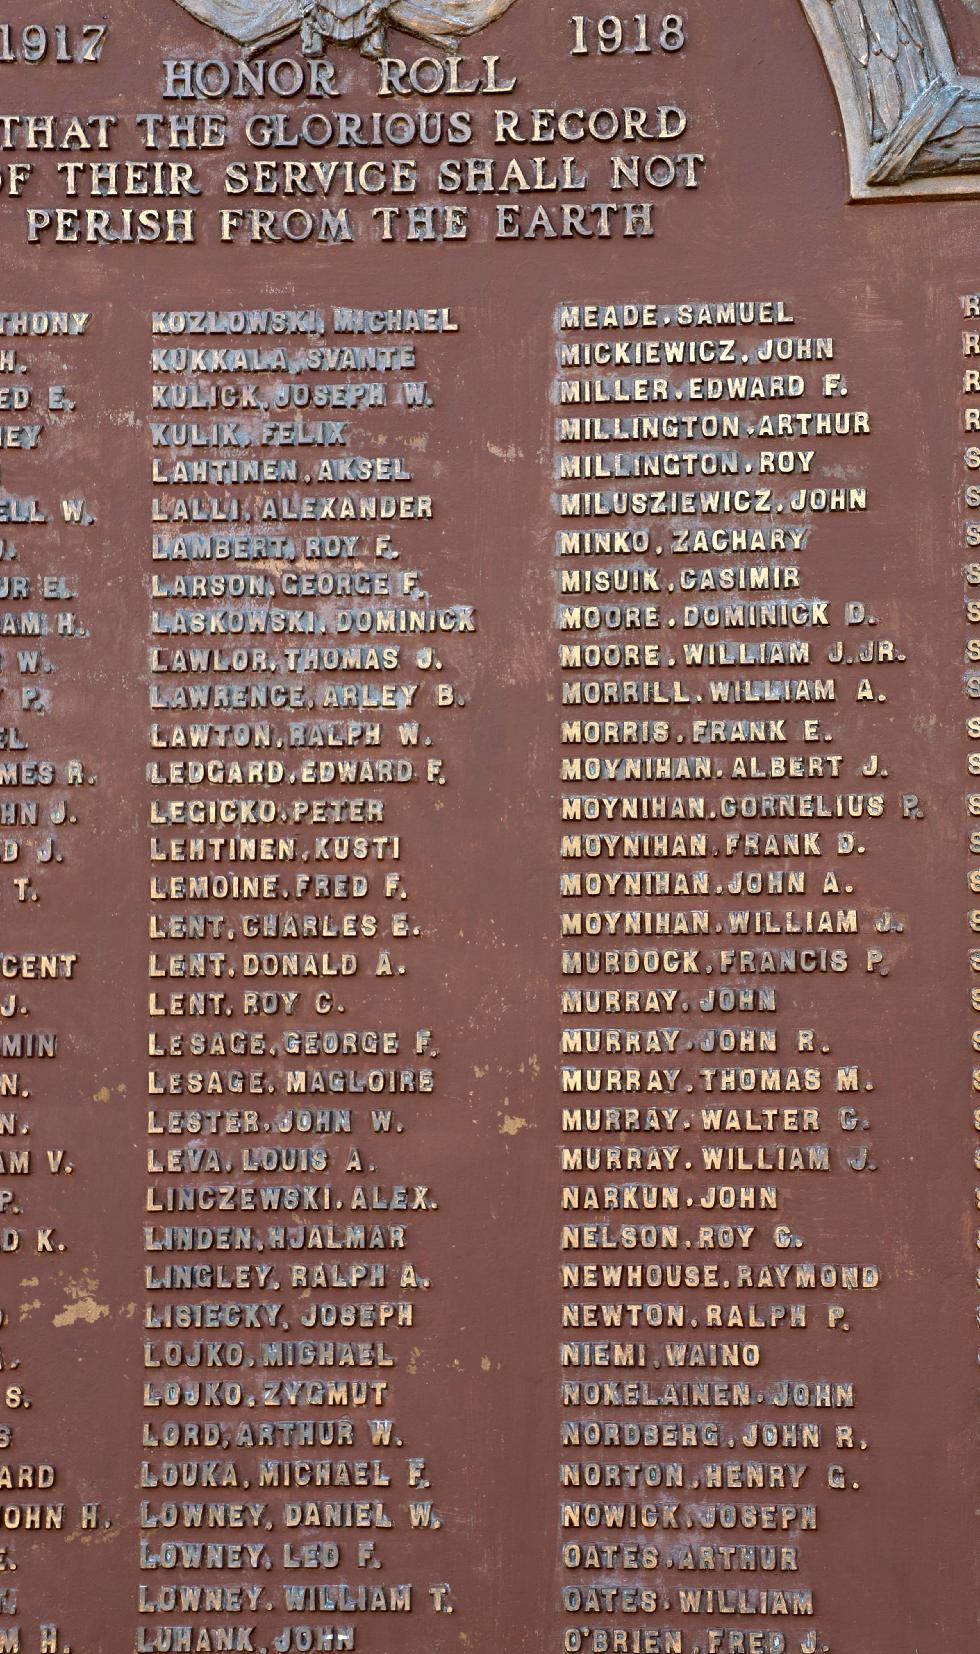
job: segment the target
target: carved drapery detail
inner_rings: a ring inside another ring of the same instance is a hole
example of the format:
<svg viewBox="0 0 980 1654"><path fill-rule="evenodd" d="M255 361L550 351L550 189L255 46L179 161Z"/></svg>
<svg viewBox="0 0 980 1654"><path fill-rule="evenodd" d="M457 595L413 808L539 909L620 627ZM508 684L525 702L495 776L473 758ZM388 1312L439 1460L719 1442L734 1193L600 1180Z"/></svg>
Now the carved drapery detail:
<svg viewBox="0 0 980 1654"><path fill-rule="evenodd" d="M370 57L384 52L388 24L433 45L453 52L464 39L479 32L507 12L515 0L177 0L192 16L254 52L300 31L304 51L316 57L335 44L358 46Z"/></svg>
<svg viewBox="0 0 980 1654"><path fill-rule="evenodd" d="M823 52L845 121L853 198L866 200L901 195L980 194L980 80L961 74L954 59L937 0L801 0Z"/></svg>

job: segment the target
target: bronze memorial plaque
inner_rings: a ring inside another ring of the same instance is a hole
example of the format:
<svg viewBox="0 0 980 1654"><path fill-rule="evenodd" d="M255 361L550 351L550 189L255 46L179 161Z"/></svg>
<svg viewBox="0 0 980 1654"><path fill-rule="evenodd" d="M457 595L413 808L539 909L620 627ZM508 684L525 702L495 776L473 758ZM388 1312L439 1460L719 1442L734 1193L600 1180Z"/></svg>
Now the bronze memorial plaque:
<svg viewBox="0 0 980 1654"><path fill-rule="evenodd" d="M0 33L0 1654L978 1654L977 1401L980 1348L980 0L601 0L13 0Z"/></svg>

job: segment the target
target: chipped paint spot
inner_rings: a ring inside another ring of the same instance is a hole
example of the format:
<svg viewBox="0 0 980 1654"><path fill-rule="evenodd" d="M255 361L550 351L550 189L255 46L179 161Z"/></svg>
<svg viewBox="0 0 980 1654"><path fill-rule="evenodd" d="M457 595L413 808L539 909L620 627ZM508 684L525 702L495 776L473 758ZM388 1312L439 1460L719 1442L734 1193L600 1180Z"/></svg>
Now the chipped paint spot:
<svg viewBox="0 0 980 1654"><path fill-rule="evenodd" d="M491 1358L485 1355L481 1359L481 1370L485 1372L491 1371L492 1365Z"/></svg>
<svg viewBox="0 0 980 1654"><path fill-rule="evenodd" d="M99 1282L92 1274L86 1273L76 1280L67 1282L65 1290L70 1301L52 1320L55 1327L66 1327L82 1321L92 1325L110 1314L109 1307L96 1301L95 1295L99 1290Z"/></svg>
<svg viewBox="0 0 980 1654"><path fill-rule="evenodd" d="M501 1135L516 1136L523 1130L529 1128L529 1122L525 1117L505 1115L502 1124L499 1129Z"/></svg>
<svg viewBox="0 0 980 1654"><path fill-rule="evenodd" d="M100 1544L116 1539L124 1530L120 1527L116 1527L106 1523L102 1529L90 1530L77 1530L65 1535L65 1543L79 1542L83 1545Z"/></svg>
<svg viewBox="0 0 980 1654"><path fill-rule="evenodd" d="M486 445L489 453L508 462L513 462L524 457L523 452L512 444L506 448L500 447L488 441Z"/></svg>
<svg viewBox="0 0 980 1654"><path fill-rule="evenodd" d="M108 1087L104 1086L94 1094L93 1100L97 1103L105 1103L111 1100L111 1092Z"/></svg>
<svg viewBox="0 0 980 1654"><path fill-rule="evenodd" d="M53 1318L53 1326L58 1327L66 1327L82 1321L92 1324L109 1315L109 1307L97 1303L91 1298L81 1298Z"/></svg>

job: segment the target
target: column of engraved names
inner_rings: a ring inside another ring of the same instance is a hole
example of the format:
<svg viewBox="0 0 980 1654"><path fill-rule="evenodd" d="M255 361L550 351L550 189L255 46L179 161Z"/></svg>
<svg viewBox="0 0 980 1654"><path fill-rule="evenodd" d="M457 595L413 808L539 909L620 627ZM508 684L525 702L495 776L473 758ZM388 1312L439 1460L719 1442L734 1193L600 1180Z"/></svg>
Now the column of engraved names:
<svg viewBox="0 0 980 1654"><path fill-rule="evenodd" d="M833 1501L857 1490L870 1421L849 1367L847 1333L860 1325L862 1296L881 1285L880 1260L849 1254L847 1217L874 1167L862 1104L875 1081L832 1033L846 1000L888 974L891 915L869 911L859 873L887 816L917 817L914 797L898 794L874 748L880 707L901 684L902 644L864 630L878 624L861 592L824 596L825 559L869 510L863 458L873 425L832 338L802 334L787 302L764 299L741 303L564 305L556 317L556 626L561 685L561 1570L565 1649L700 1654L751 1648L816 1650L833 1601L814 1579L809 1537L833 1523ZM823 1213L832 1187L834 1249L807 1243L807 1222Z"/></svg>
<svg viewBox="0 0 980 1654"><path fill-rule="evenodd" d="M471 607L427 593L435 499L415 460L435 397L422 372L445 372L458 325L446 310L215 313L201 323L180 312L154 318L149 682L150 954L144 1413L138 1648L380 1649L394 1615L453 1611L438 1565L440 1523L429 1471L397 1417L424 1333L438 1200L411 1145L414 1120L437 1096L436 1039L410 986L425 928L411 901L411 878L446 771L437 724L452 695L444 675L476 627Z"/></svg>
<svg viewBox="0 0 980 1654"><path fill-rule="evenodd" d="M980 367L974 364L980 361L980 293L960 296L961 352L964 364L960 386L961 419L960 458L965 479L962 488L961 547L970 554L980 547L980 484L973 478L980 469ZM965 731L970 747L966 757L966 770L971 789L980 773L980 716L972 708L980 699L980 635L976 630L980 625L980 562L972 557L962 568L966 634L964 653L965 675L964 688L969 710ZM980 931L980 908L973 904L980 895L980 830L975 824L980 816L980 794L970 791L966 795L966 817L969 857L967 879L969 895L968 924L974 942ZM972 1067L973 1129L980 1134L980 1107L976 1106L980 1089L980 1026L973 1026L971 1037ZM980 971L980 948L970 948L970 1007L975 1017L980 1013L980 989L972 983ZM980 1142L973 1150L974 1171L980 1172ZM980 1208L980 1187L974 1187L975 1214ZM974 1228L974 1249L980 1251L980 1229ZM980 1266L974 1269L974 1286L980 1291ZM980 1305L976 1314L980 1323Z"/></svg>
<svg viewBox="0 0 980 1654"><path fill-rule="evenodd" d="M97 530L87 501L73 495L83 472L72 446L86 343L97 327L93 313L37 310L0 312L0 692L4 712L0 735L0 900L3 930L0 1009L0 1249L5 1277L0 1305L0 1587L0 1640L5 1648L34 1647L55 1654L72 1628L50 1622L69 1541L110 1524L91 1487L88 1464L69 1461L66 1410L58 1388L59 1366L30 1337L41 1319L60 1341L72 1339L74 1323L96 1312L90 1293L102 1264L84 1205L94 1158L89 1158L79 1086L79 992L86 967L83 922L68 909L68 886L93 850L93 743L80 744L68 686L80 657L97 647L84 620Z"/></svg>
<svg viewBox="0 0 980 1654"><path fill-rule="evenodd" d="M72 1626L52 1623L57 1579L65 1569L67 1542L110 1524L91 1487L85 1454L68 1456L72 1411L59 1391L62 1360L80 1322L109 1314L91 1295L101 1265L85 1206L98 1156L90 1156L77 1072L86 1021L79 1004L90 959L84 944L84 914L67 896L92 850L94 772L91 740L80 742L69 681L94 646L85 618L98 531L86 500L74 494L84 475L84 457L72 442L79 418L86 346L97 325L91 313L41 310L0 312L0 921L3 927L0 972L0 1247L5 1266L0 1323L0 1647L67 1651ZM54 1356L31 1336L39 1324L54 1329Z"/></svg>

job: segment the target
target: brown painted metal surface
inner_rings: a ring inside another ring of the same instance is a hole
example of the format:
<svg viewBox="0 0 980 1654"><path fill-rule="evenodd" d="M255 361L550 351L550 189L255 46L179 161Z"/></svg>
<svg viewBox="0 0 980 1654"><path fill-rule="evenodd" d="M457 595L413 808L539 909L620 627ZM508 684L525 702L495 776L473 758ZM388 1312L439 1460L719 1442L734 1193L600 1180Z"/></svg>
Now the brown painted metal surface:
<svg viewBox="0 0 980 1654"><path fill-rule="evenodd" d="M75 18L46 0L0 35L0 536L0 817L2 1372L0 1646L33 1651L356 1648L356 1654L663 1654L965 1654L976 1645L977 1097L975 756L980 516L980 279L971 123L980 43L975 6L879 0L831 9L871 44L841 108L807 15L793 0L691 0L676 12L572 14L547 0L492 7L231 7L223 35L167 0ZM194 212L169 244L123 211ZM882 125L855 129L868 70Z"/></svg>

